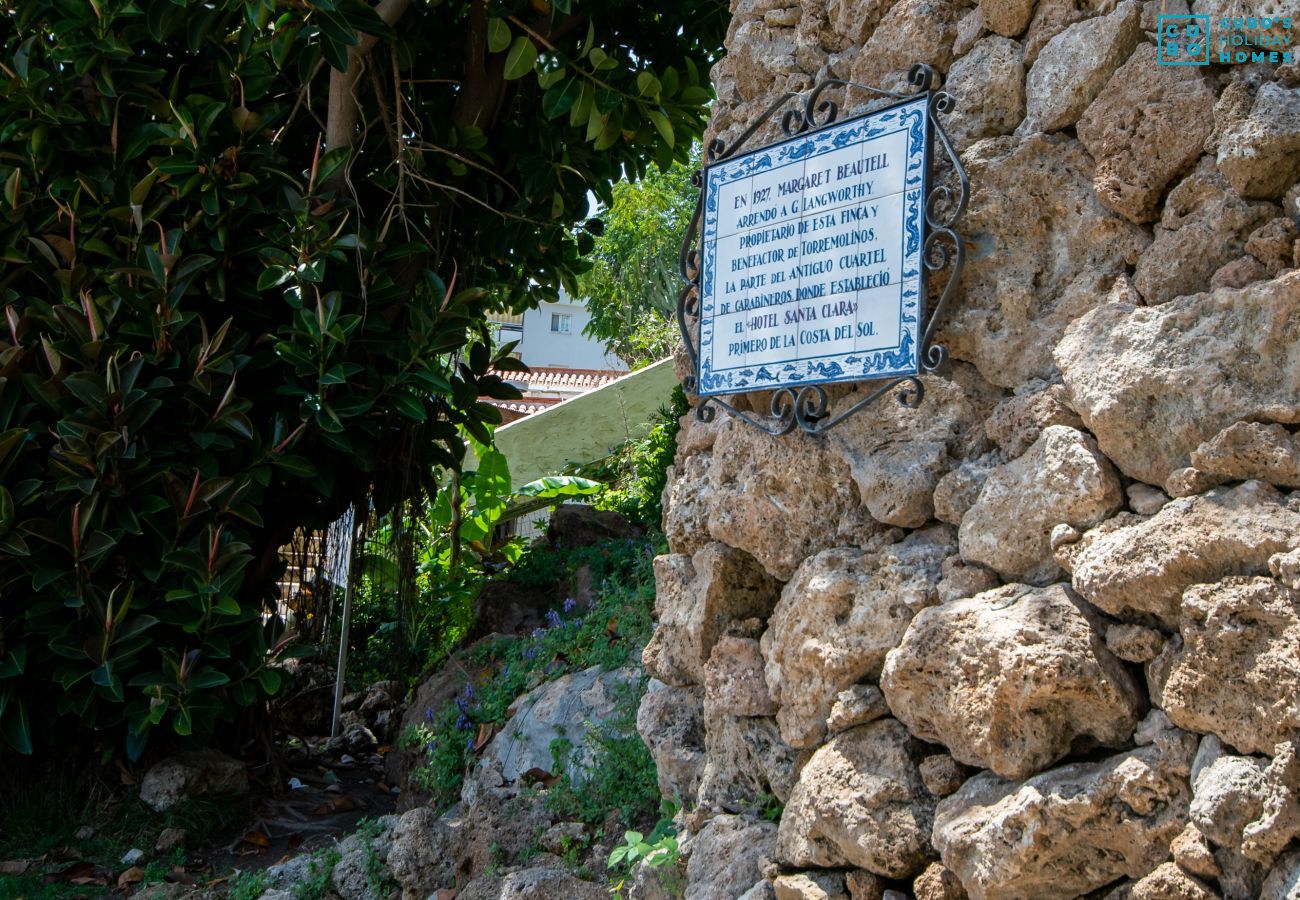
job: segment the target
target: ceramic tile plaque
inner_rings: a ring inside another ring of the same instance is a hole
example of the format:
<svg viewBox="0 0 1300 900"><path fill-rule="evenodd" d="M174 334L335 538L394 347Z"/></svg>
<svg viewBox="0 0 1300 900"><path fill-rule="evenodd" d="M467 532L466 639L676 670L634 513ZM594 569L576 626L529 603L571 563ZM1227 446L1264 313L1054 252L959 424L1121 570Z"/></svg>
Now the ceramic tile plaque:
<svg viewBox="0 0 1300 900"><path fill-rule="evenodd" d="M914 375L918 373L918 334L923 286L922 253L929 128L927 98L921 97L721 161L706 169L702 223L698 394L708 396L755 390Z"/></svg>

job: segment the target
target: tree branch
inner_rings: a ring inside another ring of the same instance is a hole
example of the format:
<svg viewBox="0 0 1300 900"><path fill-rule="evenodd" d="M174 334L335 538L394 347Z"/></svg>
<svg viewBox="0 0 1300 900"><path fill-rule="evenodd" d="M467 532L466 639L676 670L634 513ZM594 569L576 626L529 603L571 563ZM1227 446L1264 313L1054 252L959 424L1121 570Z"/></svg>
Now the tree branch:
<svg viewBox="0 0 1300 900"><path fill-rule="evenodd" d="M349 48L347 72L331 69L325 141L327 151L340 147L352 146L359 113L359 105L355 91L365 57L378 41L378 36L358 33L358 45ZM380 0L375 11L387 25L394 26L409 7L411 0Z"/></svg>

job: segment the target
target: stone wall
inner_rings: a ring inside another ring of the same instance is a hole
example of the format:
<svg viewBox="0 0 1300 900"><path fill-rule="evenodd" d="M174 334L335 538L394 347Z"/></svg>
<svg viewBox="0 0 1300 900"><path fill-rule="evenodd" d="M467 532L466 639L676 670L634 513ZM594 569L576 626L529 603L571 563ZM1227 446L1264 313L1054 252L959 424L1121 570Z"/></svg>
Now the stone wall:
<svg viewBox="0 0 1300 900"><path fill-rule="evenodd" d="M671 553L657 560L659 628L643 660L656 681L639 717L666 791L687 801L688 898L878 898L887 890L921 898L1300 897L1300 318L1300 65L1157 66L1155 15L1188 11L1180 0L811 0L736 0L726 57L712 72L719 96L711 134L732 140L783 90L805 90L828 75L899 88L911 62L930 63L958 98L947 123L971 177L968 266L940 338L954 357L915 412L885 401L824 436L767 437L722 414L710 424L687 415L664 505ZM834 409L854 402L858 388L832 389ZM766 396L739 401L765 411Z"/></svg>

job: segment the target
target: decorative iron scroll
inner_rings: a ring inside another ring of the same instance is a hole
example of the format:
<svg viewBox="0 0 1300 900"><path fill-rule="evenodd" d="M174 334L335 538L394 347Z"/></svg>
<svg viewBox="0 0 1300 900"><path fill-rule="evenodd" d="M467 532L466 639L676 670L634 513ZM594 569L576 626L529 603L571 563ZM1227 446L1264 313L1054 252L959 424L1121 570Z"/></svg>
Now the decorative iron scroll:
<svg viewBox="0 0 1300 900"><path fill-rule="evenodd" d="M932 140L925 161L928 190L924 205L925 236L922 247L921 336L917 344L919 373L883 379L881 385L847 409L832 416L828 412L829 402L824 385L783 386L773 391L767 417L738 409L717 395L700 396L694 410L701 421L713 421L718 407L759 430L780 436L796 429L813 434L828 430L897 388L896 399L904 408L919 408L925 388L917 375L935 371L947 361L947 349L932 339L958 283L965 261L965 244L954 226L967 207L970 181L948 136L935 114L950 112L956 99L944 90L933 90L934 72L928 65L917 63L910 69L908 79L915 92L905 95L850 81L829 78L805 93L787 92L780 97L730 145L716 138L706 148L708 164L720 162L736 154L769 121L781 111L781 129L788 138L835 125L840 108L822 94L833 87L856 88L880 97L904 101L926 94ZM700 234L705 190L703 169L694 173L693 182L701 191L679 258L679 275L685 283L677 304L678 325L693 368L683 387L689 393L696 393L700 361L698 328L700 297L700 252L695 243ZM952 267L938 302L927 312L924 273L940 271ZM950 165L939 184L932 180L936 140Z"/></svg>

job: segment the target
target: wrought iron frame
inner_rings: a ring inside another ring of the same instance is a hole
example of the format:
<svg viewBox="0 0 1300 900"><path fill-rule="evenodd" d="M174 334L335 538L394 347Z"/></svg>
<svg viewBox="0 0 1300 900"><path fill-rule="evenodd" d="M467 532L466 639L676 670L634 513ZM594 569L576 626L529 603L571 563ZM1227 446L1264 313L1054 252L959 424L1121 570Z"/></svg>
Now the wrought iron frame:
<svg viewBox="0 0 1300 900"><path fill-rule="evenodd" d="M784 435L796 429L813 434L825 432L898 387L897 400L905 408L916 409L923 399L924 386L919 376L939 369L949 357L945 346L933 342L934 333L958 284L965 260L963 237L953 228L966 208L970 196L968 175L936 114L950 112L956 99L944 90L933 90L934 72L928 65L917 63L909 70L908 81L915 89L912 94L900 94L856 82L837 79L824 80L806 93L785 92L729 146L717 138L707 146L707 166L693 174L693 183L701 192L679 256L679 275L686 284L678 296L677 321L693 369L683 385L687 393L696 393L700 368L699 339L700 251L696 244L700 237L707 167L733 157L755 134L793 99L802 105L786 109L781 118L781 129L788 138L837 125L838 104L821 96L833 87L856 88L884 98L906 102L927 95L929 137L924 183L929 187L924 205L921 279L918 291L922 326L917 348L918 372L884 378L884 383L844 411L828 416L828 399L824 383L781 387L774 390L766 418L737 408L718 395L700 396L694 410L698 419L712 422L719 407L744 422L771 435ZM927 312L926 273L944 270L951 264L951 271L938 302ZM941 147L952 167L943 184L932 181L937 150Z"/></svg>

